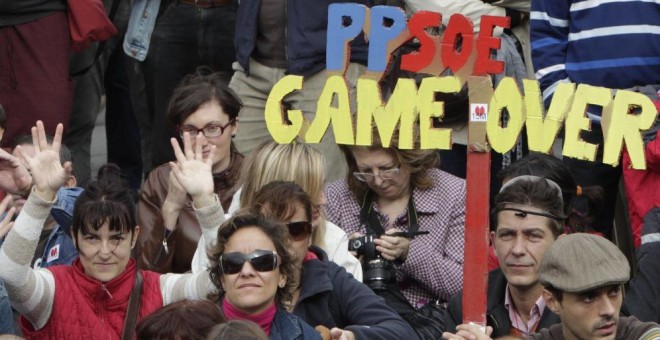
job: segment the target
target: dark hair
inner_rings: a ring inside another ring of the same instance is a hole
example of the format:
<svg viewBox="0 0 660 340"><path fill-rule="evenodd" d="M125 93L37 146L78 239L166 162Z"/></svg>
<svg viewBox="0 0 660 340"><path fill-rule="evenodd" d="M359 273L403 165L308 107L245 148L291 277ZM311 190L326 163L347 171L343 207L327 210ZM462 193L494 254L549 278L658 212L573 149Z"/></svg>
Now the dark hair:
<svg viewBox="0 0 660 340"><path fill-rule="evenodd" d="M11 145L12 151L19 145L33 145L33 140L31 134L26 134L17 137L13 140ZM72 155L69 148L64 144L62 143L60 147L60 153L59 151L61 165L67 162L73 162ZM46 135L47 143L52 144L53 142L53 136Z"/></svg>
<svg viewBox="0 0 660 340"><path fill-rule="evenodd" d="M284 287L277 290L275 300L278 307L285 309L286 305L292 302L292 295L295 289L296 282L295 275L296 256L289 249L289 235L288 230L283 223L270 219L265 218L263 215L254 213L247 211L240 211L238 214L229 219L220 226L218 232L216 245L212 247L208 252L210 264L210 278L214 285L218 288L218 292L222 292L222 287L220 279L223 275L221 270L220 261L220 256L223 255L227 243L233 234L237 231L244 228L256 228L265 234L273 243L276 251L280 259L279 271L286 279L286 283ZM224 292L219 294L213 293L209 295L209 300L219 303Z"/></svg>
<svg viewBox="0 0 660 340"><path fill-rule="evenodd" d="M269 210L268 215L281 221L287 221L295 214L296 210L295 204L300 203L304 209L308 223L312 220L312 203L309 196L299 185L294 182L286 181L275 181L267 184L257 191L252 201L253 205L252 210L256 213L261 213L265 215L264 208Z"/></svg>
<svg viewBox="0 0 660 340"><path fill-rule="evenodd" d="M80 231L84 236L92 230L99 230L107 221L110 231L132 232L132 238L137 224L136 215L136 203L128 184L120 175L120 168L114 164L106 164L99 169L97 179L90 182L77 199L74 208L72 222L72 232L75 239Z"/></svg>
<svg viewBox="0 0 660 340"><path fill-rule="evenodd" d="M543 287L549 291L558 302L561 303L563 299L563 291L560 290L552 286Z"/></svg>
<svg viewBox="0 0 660 340"><path fill-rule="evenodd" d="M268 340L268 336L266 334L256 323L245 320L232 320L215 326L214 326L208 334L205 340Z"/></svg>
<svg viewBox="0 0 660 340"><path fill-rule="evenodd" d="M414 144L412 149L399 149L399 130L397 127L392 135L389 147L383 147L378 129L374 126L372 129L372 146L344 145L339 146L345 157L348 166L347 179L348 188L359 202L369 189L366 183L359 180L353 176L353 172L359 172L353 151L371 151L382 150L393 156L399 163L401 167L410 171L410 184L412 188L423 189L430 188L435 184L433 179L428 175L428 170L435 168L439 163L439 154L434 150L421 149L419 139L413 136Z"/></svg>
<svg viewBox="0 0 660 340"><path fill-rule="evenodd" d="M559 197L559 189L551 185L542 177L537 179L520 179L506 187L499 193L495 196L494 205L492 212L494 223L494 230L497 230L499 212L509 204L517 204L535 207L555 216L563 217L563 206L562 201ZM548 221L548 226L556 239L563 231L563 220L554 219L547 217Z"/></svg>
<svg viewBox="0 0 660 340"><path fill-rule="evenodd" d="M170 123L175 126L182 124L185 119L197 110L203 105L210 102L217 101L224 113L228 115L230 120L236 119L242 106L242 103L238 96L226 85L226 81L221 73L213 73L211 69L205 66L197 67L196 73L185 76L181 82L174 91L169 103L167 113L167 117Z"/></svg>
<svg viewBox="0 0 660 340"><path fill-rule="evenodd" d="M7 116L3 106L0 103L0 128L5 129L6 129L7 125Z"/></svg>
<svg viewBox="0 0 660 340"><path fill-rule="evenodd" d="M203 339L213 327L220 323L225 321L219 306L207 300L192 301L186 300L182 300L162 307L140 321L136 329L138 339Z"/></svg>
<svg viewBox="0 0 660 340"><path fill-rule="evenodd" d="M498 178L502 181L523 175L530 175L547 178L558 184L561 189L564 202L564 215L567 216L567 225L575 232L584 232L591 231L593 223L603 206L604 200L604 191L602 187L598 186L578 187L572 176L568 167L559 159L551 155L540 153L531 153L526 156L518 160L507 167L499 171Z"/></svg>

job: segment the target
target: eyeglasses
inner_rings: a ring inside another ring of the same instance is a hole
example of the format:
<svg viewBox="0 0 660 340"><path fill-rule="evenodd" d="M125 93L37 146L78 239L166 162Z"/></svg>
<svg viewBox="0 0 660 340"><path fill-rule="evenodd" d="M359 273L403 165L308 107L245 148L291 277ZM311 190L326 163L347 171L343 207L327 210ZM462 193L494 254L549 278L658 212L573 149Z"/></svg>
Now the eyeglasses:
<svg viewBox="0 0 660 340"><path fill-rule="evenodd" d="M228 127L235 122L235 119L231 119L229 122L224 125L217 124L213 123L208 124L200 129L196 127L191 125L187 125L181 126L179 128L180 137L183 138L184 132L188 132L191 136L196 136L201 131L205 137L210 138L217 137L221 136Z"/></svg>
<svg viewBox="0 0 660 340"><path fill-rule="evenodd" d="M394 168L383 170L379 170L379 172L375 174L374 173L360 172L353 172L354 177L361 181L365 182L374 180L376 176L384 180L388 180L392 179L399 174L400 170L400 165Z"/></svg>
<svg viewBox="0 0 660 340"><path fill-rule="evenodd" d="M224 254L220 256L220 266L223 274L235 274L241 271L246 261L249 261L252 266L256 271L263 272L271 271L277 268L278 264L278 257L276 251L266 250L255 250L253 253L246 254L239 252L235 252Z"/></svg>
<svg viewBox="0 0 660 340"><path fill-rule="evenodd" d="M310 222L304 221L294 222L287 223L287 227L291 238L295 241L300 241L305 239L309 237L312 231L312 226Z"/></svg>

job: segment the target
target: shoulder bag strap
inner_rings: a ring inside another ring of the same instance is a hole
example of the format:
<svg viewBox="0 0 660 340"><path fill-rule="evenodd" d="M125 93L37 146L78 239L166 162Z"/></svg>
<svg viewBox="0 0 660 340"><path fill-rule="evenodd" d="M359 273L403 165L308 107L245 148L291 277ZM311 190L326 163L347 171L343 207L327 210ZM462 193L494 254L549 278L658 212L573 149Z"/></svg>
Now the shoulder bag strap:
<svg viewBox="0 0 660 340"><path fill-rule="evenodd" d="M128 306L121 340L132 340L135 330L137 322L138 313L140 309L141 292L142 288L143 278L139 270L137 270L136 279L129 299Z"/></svg>

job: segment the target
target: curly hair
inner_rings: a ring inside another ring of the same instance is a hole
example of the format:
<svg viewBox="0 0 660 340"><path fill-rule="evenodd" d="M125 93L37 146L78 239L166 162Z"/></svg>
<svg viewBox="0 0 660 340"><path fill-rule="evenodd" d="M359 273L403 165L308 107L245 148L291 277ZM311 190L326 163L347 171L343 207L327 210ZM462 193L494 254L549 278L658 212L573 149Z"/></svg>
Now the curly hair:
<svg viewBox="0 0 660 340"><path fill-rule="evenodd" d="M353 176L353 172L360 172L354 154L355 151L374 151L381 150L386 152L395 158L402 168L410 171L410 188L425 189L432 187L435 183L428 173L428 170L436 167L439 163L439 154L434 150L426 150L420 148L419 138L414 138L415 141L413 149L398 149L399 139L399 129L395 130L392 136L389 147L384 147L379 134L375 126L372 129L373 142L371 146L345 145L339 145L339 146L345 157L348 168L347 177L346 177L349 190L351 191L356 199L360 200L369 189L368 185Z"/></svg>
<svg viewBox="0 0 660 340"><path fill-rule="evenodd" d="M238 230L246 228L256 228L262 232L273 242L276 252L280 259L279 270L286 280L286 285L282 288L278 287L275 297L275 301L278 307L285 309L289 304L293 303L292 296L296 286L296 256L290 251L288 230L283 223L267 218L260 214L246 211L241 211L220 226L217 236L217 243L208 251L210 274L211 281L217 288L219 293L211 293L208 298L214 302L219 303L224 294L220 279L223 274L221 270L220 257L224 254L226 246L229 240Z"/></svg>

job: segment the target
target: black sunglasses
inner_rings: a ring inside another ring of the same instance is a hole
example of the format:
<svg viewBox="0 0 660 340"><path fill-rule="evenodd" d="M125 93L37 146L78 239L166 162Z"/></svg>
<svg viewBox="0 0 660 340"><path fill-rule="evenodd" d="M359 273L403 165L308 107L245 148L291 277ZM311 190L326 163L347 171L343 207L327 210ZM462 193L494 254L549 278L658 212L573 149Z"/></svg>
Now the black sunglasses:
<svg viewBox="0 0 660 340"><path fill-rule="evenodd" d="M239 252L235 252L224 254L220 256L220 266L223 274L235 274L241 271L245 262L248 261L255 270L261 272L267 272L276 269L278 265L278 257L276 251L266 250L256 250L251 253L247 254Z"/></svg>
<svg viewBox="0 0 660 340"><path fill-rule="evenodd" d="M298 222L293 222L287 223L287 227L291 238L295 241L300 241L304 239L309 237L312 231L312 226L310 222L304 221L300 221Z"/></svg>

